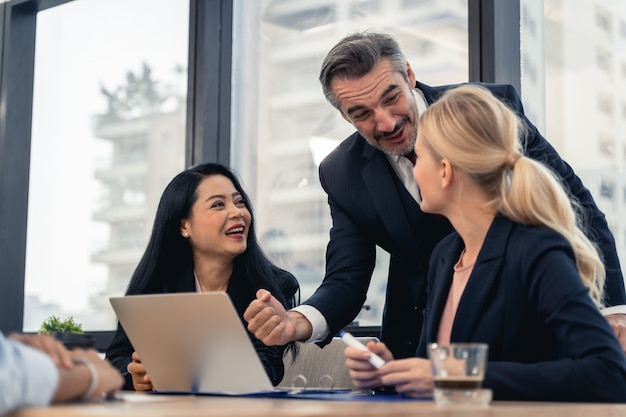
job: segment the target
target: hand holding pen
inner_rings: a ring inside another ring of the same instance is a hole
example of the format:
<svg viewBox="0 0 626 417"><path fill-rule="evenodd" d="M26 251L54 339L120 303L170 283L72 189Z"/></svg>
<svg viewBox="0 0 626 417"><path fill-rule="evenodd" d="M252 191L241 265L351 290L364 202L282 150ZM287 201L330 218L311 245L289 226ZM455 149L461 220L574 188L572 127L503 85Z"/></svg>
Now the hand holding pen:
<svg viewBox="0 0 626 417"><path fill-rule="evenodd" d="M348 332L343 331L339 335L344 342L349 346L365 351L369 351L365 345L360 342L352 335ZM367 361L376 368L379 369L386 363L381 357L374 353L370 351L370 357Z"/></svg>
<svg viewBox="0 0 626 417"><path fill-rule="evenodd" d="M382 367L389 361L393 361L393 356L384 343L368 343L369 348L360 342L350 334L342 331L339 335L348 347L345 351L346 359L346 365L349 371L353 386L358 389L371 389L375 392L396 392L392 387L385 387L383 381L384 376L388 367L383 368L386 370L378 370ZM361 352L368 352L367 356Z"/></svg>

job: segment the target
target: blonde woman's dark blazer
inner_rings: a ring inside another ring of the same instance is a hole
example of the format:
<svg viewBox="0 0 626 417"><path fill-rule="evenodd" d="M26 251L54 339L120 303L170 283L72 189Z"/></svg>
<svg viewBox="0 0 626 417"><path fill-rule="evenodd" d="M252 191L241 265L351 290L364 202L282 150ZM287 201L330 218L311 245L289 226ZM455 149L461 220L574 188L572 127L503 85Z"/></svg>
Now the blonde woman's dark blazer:
<svg viewBox="0 0 626 417"><path fill-rule="evenodd" d="M451 342L480 342L489 344L489 359L484 386L493 389L495 399L520 400L626 402L626 364L624 354L613 331L592 300L577 271L573 252L568 242L559 234L550 229L520 225L498 215L491 226L459 303L452 328ZM436 341L439 325L452 280L453 268L463 250L463 242L455 232L443 240L432 252L428 282L428 302L418 356L426 357L426 344Z"/></svg>

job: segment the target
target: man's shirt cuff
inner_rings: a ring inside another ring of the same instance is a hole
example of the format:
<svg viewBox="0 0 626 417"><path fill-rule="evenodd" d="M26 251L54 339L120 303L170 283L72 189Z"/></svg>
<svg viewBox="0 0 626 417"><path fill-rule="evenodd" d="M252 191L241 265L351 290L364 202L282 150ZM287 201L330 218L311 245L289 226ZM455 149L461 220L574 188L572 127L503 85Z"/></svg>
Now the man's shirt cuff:
<svg viewBox="0 0 626 417"><path fill-rule="evenodd" d="M613 306L600 309L601 314L604 316L615 314L626 314L626 305L615 305L617 306Z"/></svg>
<svg viewBox="0 0 626 417"><path fill-rule="evenodd" d="M322 341L326 339L329 333L329 329L326 320L319 310L312 306L303 304L292 309L292 310L300 313L309 321L312 327L312 334L310 338L303 343L313 343Z"/></svg>

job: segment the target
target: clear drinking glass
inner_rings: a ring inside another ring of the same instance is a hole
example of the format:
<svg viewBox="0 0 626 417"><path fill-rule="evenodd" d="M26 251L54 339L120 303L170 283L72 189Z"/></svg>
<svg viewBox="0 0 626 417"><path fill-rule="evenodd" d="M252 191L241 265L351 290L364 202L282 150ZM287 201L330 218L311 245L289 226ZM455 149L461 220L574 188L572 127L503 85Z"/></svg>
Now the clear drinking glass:
<svg viewBox="0 0 626 417"><path fill-rule="evenodd" d="M460 343L442 344L432 343L428 349L428 354L432 364L435 387L434 398L437 404L447 405L456 404L467 404L486 405L491 401L492 395L491 390L482 388L488 353L488 345L477 343Z"/></svg>

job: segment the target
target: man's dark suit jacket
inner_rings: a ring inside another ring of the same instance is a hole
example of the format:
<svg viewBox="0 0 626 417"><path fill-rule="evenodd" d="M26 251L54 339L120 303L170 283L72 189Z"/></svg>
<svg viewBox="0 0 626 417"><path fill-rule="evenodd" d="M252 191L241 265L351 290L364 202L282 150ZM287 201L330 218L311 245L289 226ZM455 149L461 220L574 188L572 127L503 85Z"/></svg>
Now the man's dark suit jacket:
<svg viewBox="0 0 626 417"><path fill-rule="evenodd" d="M551 229L520 225L498 215L491 225L458 305L450 337L450 342L480 342L489 344L489 355L484 386L493 389L494 399L501 400L608 402L626 402L626 359L612 329L591 300L576 268L575 258L570 245L561 235ZM425 313L425 322L417 354L426 358L426 344L436 342L440 322L453 278L453 269L465 245L456 232L447 237L435 248L431 257L428 278L428 306Z"/></svg>
<svg viewBox="0 0 626 417"><path fill-rule="evenodd" d="M434 246L452 230L448 221L436 216L423 213L396 175L384 154L369 145L359 133L355 132L326 157L319 167L320 182L328 196L332 220L332 226L326 254L326 275L321 285L305 303L316 307L326 319L332 337L355 318L364 304L375 263L375 245L379 246L391 255L387 285L386 301L380 337L397 358L414 356L422 324L422 313L426 303L426 276L430 254ZM597 207L591 195L572 170L524 116L521 100L511 85L482 84L504 101L522 117L526 124L527 132L525 142L527 155L548 164L566 183L570 191L589 213L588 219L592 237L600 246L605 259L607 271L607 305L626 304L626 296L614 240L603 214ZM423 92L427 102L431 104L446 90L454 86L430 87L418 82L416 87Z"/></svg>
<svg viewBox="0 0 626 417"><path fill-rule="evenodd" d="M132 377L127 369L128 364L133 361L131 357L134 349L122 326L118 323L115 335L106 351L106 357L121 373L125 381L123 389L133 390ZM272 383L276 386L282 379L284 374L283 353L287 346L266 346L252 334L247 332ZM243 314L251 301L255 299L258 288L254 288L246 277L234 272L228 285L227 292L244 325L247 325L243 318ZM181 273L177 280L172 280L174 287L164 287L157 291L163 293L196 292L193 268ZM294 276L284 270L276 279L285 282L284 288L289 288L292 293L287 296L292 296L299 288L293 284L297 283Z"/></svg>

